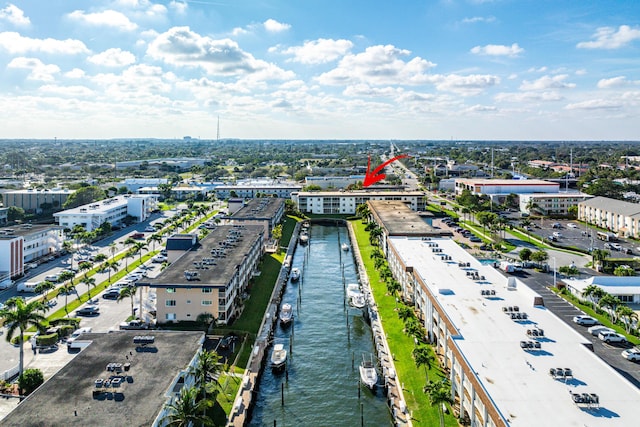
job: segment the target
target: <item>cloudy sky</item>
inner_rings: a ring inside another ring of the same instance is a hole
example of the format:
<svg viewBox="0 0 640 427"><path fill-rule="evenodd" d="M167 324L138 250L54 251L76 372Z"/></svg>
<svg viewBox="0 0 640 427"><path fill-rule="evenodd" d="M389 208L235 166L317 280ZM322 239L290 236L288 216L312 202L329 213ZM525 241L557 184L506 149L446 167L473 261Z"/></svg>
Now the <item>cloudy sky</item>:
<svg viewBox="0 0 640 427"><path fill-rule="evenodd" d="M216 139L218 116L221 138L280 139L459 139L558 140L640 140L640 1L634 0L403 0L398 2L374 0L110 0L23 0L0 4L0 138L101 138L138 137L181 138L186 135L207 139Z"/></svg>

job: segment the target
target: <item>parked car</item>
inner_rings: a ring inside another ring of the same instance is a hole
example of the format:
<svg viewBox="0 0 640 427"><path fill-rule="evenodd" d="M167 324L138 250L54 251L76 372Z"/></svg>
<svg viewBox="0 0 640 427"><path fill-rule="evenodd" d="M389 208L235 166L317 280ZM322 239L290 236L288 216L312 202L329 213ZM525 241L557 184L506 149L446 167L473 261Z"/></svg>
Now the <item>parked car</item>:
<svg viewBox="0 0 640 427"><path fill-rule="evenodd" d="M476 236L470 236L469 239L472 242L482 242L482 239Z"/></svg>
<svg viewBox="0 0 640 427"><path fill-rule="evenodd" d="M615 250L620 251L622 250L622 246L618 243L610 243L611 248Z"/></svg>
<svg viewBox="0 0 640 427"><path fill-rule="evenodd" d="M571 223L567 224L568 229L569 228L573 228L573 229L577 228L577 225L573 223Z"/></svg>
<svg viewBox="0 0 640 427"><path fill-rule="evenodd" d="M547 238L551 241L555 242L557 241L557 237L553 235L551 235Z"/></svg>
<svg viewBox="0 0 640 427"><path fill-rule="evenodd" d="M76 340L84 333L89 333L93 330L89 327L82 327L84 328L80 328L75 331L67 338L66 342L68 347L70 347L72 343Z"/></svg>
<svg viewBox="0 0 640 427"><path fill-rule="evenodd" d="M117 300L118 299L120 295L120 291L117 289L111 289L102 294L102 298L105 299Z"/></svg>
<svg viewBox="0 0 640 427"><path fill-rule="evenodd" d="M53 274L45 276L45 281L48 281L54 283L58 282L59 278L59 275L55 274Z"/></svg>
<svg viewBox="0 0 640 427"><path fill-rule="evenodd" d="M639 349L635 347L630 349L625 350L621 353L624 358L630 361L632 361L636 362L640 361L640 349Z"/></svg>
<svg viewBox="0 0 640 427"><path fill-rule="evenodd" d="M559 223L557 222L552 224L552 228L557 229L563 228L561 227L563 226Z"/></svg>
<svg viewBox="0 0 640 427"><path fill-rule="evenodd" d="M132 321L124 322L120 323L119 328L121 330L142 330L149 329L150 325L141 321L142 320L130 320Z"/></svg>
<svg viewBox="0 0 640 427"><path fill-rule="evenodd" d="M155 227L150 225L148 226L143 230L146 232L155 232L157 231Z"/></svg>
<svg viewBox="0 0 640 427"><path fill-rule="evenodd" d="M162 263L167 261L167 257L163 255L157 255L153 257L152 260L153 263Z"/></svg>
<svg viewBox="0 0 640 427"><path fill-rule="evenodd" d="M614 330L610 328L603 325L596 325L588 328L588 332L592 335L597 337L600 332L615 332Z"/></svg>
<svg viewBox="0 0 640 427"><path fill-rule="evenodd" d="M601 332L598 334L598 338L603 341L607 343L617 342L618 343L626 343L627 341L626 337L624 335L614 332Z"/></svg>
<svg viewBox="0 0 640 427"><path fill-rule="evenodd" d="M76 310L76 315L79 316L96 316L100 314L99 311L99 307L91 305L92 306L86 306Z"/></svg>
<svg viewBox="0 0 640 427"><path fill-rule="evenodd" d="M589 316L583 315L573 316L573 322L579 325L584 326L590 326L595 325L599 323L595 318Z"/></svg>
<svg viewBox="0 0 640 427"><path fill-rule="evenodd" d="M557 238L561 238L562 236L563 235L559 232L553 232L553 236Z"/></svg>

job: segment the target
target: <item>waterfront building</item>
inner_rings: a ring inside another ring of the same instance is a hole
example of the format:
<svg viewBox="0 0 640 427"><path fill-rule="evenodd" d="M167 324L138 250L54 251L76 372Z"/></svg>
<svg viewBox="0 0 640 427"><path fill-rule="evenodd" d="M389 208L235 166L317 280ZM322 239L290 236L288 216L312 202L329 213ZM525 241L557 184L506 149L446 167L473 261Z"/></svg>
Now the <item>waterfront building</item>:
<svg viewBox="0 0 640 427"><path fill-rule="evenodd" d="M640 204L604 197L594 197L578 204L578 219L601 228L609 230L622 236L637 238L640 237Z"/></svg>
<svg viewBox="0 0 640 427"><path fill-rule="evenodd" d="M171 264L156 277L144 283L138 282L138 286L149 286L156 289L157 301L157 318L160 323L179 321L196 321L200 315L206 314L220 323L226 324L238 313L243 299L248 297L247 287L251 278L256 274L258 265L264 250L264 227L260 225L219 225L200 241L187 237L167 243L167 254Z"/></svg>
<svg viewBox="0 0 640 427"><path fill-rule="evenodd" d="M274 227L280 223L285 211L285 200L281 198L274 198L270 197L266 198L251 199L245 202L239 209L234 211L230 216L223 216L222 219L230 220L232 224L241 225L246 225L253 224L262 226L264 230L265 241L271 238ZM231 202L229 208L231 212Z"/></svg>
<svg viewBox="0 0 640 427"><path fill-rule="evenodd" d="M541 213L545 216L557 217L569 215L569 208L578 206L578 204L593 197L587 194L578 192L570 193L553 193L531 194L519 194L519 208L521 213L531 214L532 210Z"/></svg>
<svg viewBox="0 0 640 427"><path fill-rule="evenodd" d="M73 359L25 399L1 421L4 426L50 425L55 426L102 426L106 427L137 426L160 427L166 425L167 406L178 400L182 388L195 384L194 371L198 363L205 337L203 332L171 331L119 331L114 333L88 333L81 336L78 342L86 346Z"/></svg>
<svg viewBox="0 0 640 427"><path fill-rule="evenodd" d="M32 213L39 214L45 211L61 211L63 205L71 194L76 190L62 189L24 189L22 190L16 190L8 191L3 194L3 202L5 207L9 207L14 206L22 209L27 213Z"/></svg>
<svg viewBox="0 0 640 427"><path fill-rule="evenodd" d="M371 200L393 200L406 202L412 211L424 211L426 207L426 200L425 193L421 191L391 191L369 190L355 190L353 191L302 192L292 194L292 200L297 204L298 208L302 213L323 214L355 214L357 206L364 204Z"/></svg>
<svg viewBox="0 0 640 427"><path fill-rule="evenodd" d="M141 222L147 220L153 211L157 209L157 197L153 195L129 195L127 194L114 197L60 212L54 214L54 218L60 226L71 229L77 225L81 225L88 231L92 231L100 227L103 223L108 222L113 226L120 226L125 218L132 217Z"/></svg>
<svg viewBox="0 0 640 427"><path fill-rule="evenodd" d="M0 271L12 278L21 277L25 272L25 264L38 260L42 258L58 254L62 249L64 239L64 235L62 227L49 225L41 225L23 224L5 228L0 230Z"/></svg>
<svg viewBox="0 0 640 427"><path fill-rule="evenodd" d="M637 410L631 402L640 401L640 390L591 351L592 342L545 308L543 298L515 277L506 277L492 266L482 264L450 238L391 236L388 240L388 260L391 270L404 289L413 290L412 300L440 362L450 382L455 416L474 426L573 426L594 425L625 426L636 422Z"/></svg>
<svg viewBox="0 0 640 427"><path fill-rule="evenodd" d="M293 192L301 191L302 185L292 181L264 179L249 180L239 181L234 184L230 184L220 185L215 187L215 193L218 200L225 200L231 197L248 198L256 198L262 196L285 198L290 198Z"/></svg>

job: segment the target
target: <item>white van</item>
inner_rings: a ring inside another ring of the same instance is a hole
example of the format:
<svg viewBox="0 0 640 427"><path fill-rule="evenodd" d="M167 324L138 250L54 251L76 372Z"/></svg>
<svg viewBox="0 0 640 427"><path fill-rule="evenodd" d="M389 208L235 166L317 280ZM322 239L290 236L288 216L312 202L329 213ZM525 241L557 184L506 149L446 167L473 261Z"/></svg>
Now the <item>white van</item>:
<svg viewBox="0 0 640 427"><path fill-rule="evenodd" d="M23 283L18 283L17 287L17 291L19 292L30 293L36 293L36 289L37 285L41 282L21 282Z"/></svg>
<svg viewBox="0 0 640 427"><path fill-rule="evenodd" d="M68 337L66 341L68 349L73 347L73 343L84 333L90 333L92 329L89 327L82 327L84 328L80 328L75 331Z"/></svg>

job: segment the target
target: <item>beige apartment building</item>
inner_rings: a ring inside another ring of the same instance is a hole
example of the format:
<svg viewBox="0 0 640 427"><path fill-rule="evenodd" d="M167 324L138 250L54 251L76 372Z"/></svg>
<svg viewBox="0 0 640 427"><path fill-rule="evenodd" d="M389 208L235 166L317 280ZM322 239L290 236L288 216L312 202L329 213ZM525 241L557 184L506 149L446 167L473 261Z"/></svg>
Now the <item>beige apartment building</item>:
<svg viewBox="0 0 640 427"><path fill-rule="evenodd" d="M196 321L201 314L210 315L220 323L228 323L230 319L237 315L243 299L248 296L248 283L255 273L263 252L264 227L260 225L221 225L201 240L187 238L176 242L183 246L181 250L176 247L168 252L172 263L157 277L144 284L156 289L157 301L157 318L159 323L182 321Z"/></svg>

